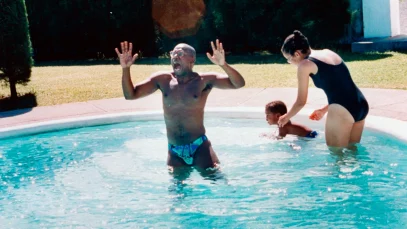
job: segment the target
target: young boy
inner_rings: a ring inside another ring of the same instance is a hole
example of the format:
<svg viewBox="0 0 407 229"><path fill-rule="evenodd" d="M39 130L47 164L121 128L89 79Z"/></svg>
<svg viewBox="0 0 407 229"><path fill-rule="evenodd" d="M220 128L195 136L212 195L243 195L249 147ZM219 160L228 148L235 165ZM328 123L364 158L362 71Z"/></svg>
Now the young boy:
<svg viewBox="0 0 407 229"><path fill-rule="evenodd" d="M317 136L317 132L313 131L309 128L305 126L294 123L293 124L290 120L284 127L279 127L279 133L277 137L279 139L283 138L284 137L288 134L300 136L301 137L314 138ZM267 121L269 125L277 125L280 116L286 114L287 112L287 108L285 104L281 101L272 101L265 106L266 121Z"/></svg>

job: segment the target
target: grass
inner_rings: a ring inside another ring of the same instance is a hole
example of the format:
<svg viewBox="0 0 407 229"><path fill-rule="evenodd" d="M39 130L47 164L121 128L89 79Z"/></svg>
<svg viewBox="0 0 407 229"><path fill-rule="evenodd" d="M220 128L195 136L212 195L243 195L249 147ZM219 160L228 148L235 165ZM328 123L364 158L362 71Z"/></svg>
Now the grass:
<svg viewBox="0 0 407 229"><path fill-rule="evenodd" d="M37 106L53 105L74 102L111 98L122 97L121 82L121 69L116 59L111 61L53 62L47 62L37 63L32 70L31 82L26 86L18 86L17 90L20 94L35 93ZM380 53L358 54L345 52L340 54L347 64L357 85L362 88L376 88L407 89L407 53L392 52ZM237 69L245 78L247 88L284 87L297 87L295 67L289 65L281 55L267 55L227 56L227 62ZM144 79L154 72L161 70L171 70L168 58L149 59L137 60L135 65L131 68L133 81L138 82ZM199 56L194 70L199 72L208 71L223 72L219 67L212 64L203 56ZM9 87L0 87L0 98L9 96ZM310 80L310 87L314 86Z"/></svg>

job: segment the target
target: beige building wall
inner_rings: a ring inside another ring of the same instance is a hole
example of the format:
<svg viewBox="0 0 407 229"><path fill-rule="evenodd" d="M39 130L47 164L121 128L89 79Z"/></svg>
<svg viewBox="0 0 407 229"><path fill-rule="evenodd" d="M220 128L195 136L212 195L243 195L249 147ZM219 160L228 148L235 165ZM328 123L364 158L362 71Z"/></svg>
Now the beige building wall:
<svg viewBox="0 0 407 229"><path fill-rule="evenodd" d="M407 0L401 0L399 5L400 9L399 11L400 13L400 33L403 34L407 35Z"/></svg>

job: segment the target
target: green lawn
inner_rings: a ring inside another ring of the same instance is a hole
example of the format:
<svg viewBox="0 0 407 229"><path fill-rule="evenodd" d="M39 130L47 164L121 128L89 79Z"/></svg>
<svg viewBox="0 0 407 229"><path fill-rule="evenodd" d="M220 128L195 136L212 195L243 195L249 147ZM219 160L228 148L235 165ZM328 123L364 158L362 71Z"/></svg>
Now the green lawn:
<svg viewBox="0 0 407 229"><path fill-rule="evenodd" d="M118 97L122 97L121 84L121 68L117 61L97 61L75 62L58 62L38 63L32 70L31 82L24 86L18 86L18 93L23 94L31 92L35 93L38 106L52 105L65 103ZM362 88L378 88L407 89L407 53L390 52L382 53L356 54L345 52L347 53L340 53L347 64L357 85ZM246 82L246 88L283 87L296 87L296 68L286 63L285 59L279 54L268 55L227 56L225 60L244 75ZM169 58L147 59L136 60L136 65L132 66L132 72L133 82L137 82L147 77L153 72L160 70L171 70ZM199 56L194 70L199 72L208 71L222 71L219 67L212 64L203 56ZM0 87L0 97L9 97L9 89L5 87ZM311 81L310 86L314 87Z"/></svg>

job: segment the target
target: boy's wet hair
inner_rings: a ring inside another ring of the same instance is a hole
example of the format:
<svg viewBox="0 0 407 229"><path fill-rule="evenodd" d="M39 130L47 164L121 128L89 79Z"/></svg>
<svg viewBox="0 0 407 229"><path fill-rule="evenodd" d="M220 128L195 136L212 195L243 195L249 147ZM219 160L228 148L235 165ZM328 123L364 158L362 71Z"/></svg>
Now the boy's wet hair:
<svg viewBox="0 0 407 229"><path fill-rule="evenodd" d="M283 101L278 100L277 101L273 101L267 104L266 104L265 108L267 112L268 111L272 113L280 113L278 114L283 115L287 113L287 108Z"/></svg>
<svg viewBox="0 0 407 229"><path fill-rule="evenodd" d="M305 54L309 51L310 47L307 37L304 36L300 31L296 30L293 33L286 38L281 48L282 52L287 53L291 55L294 55L295 51L299 50L302 52L301 53Z"/></svg>

